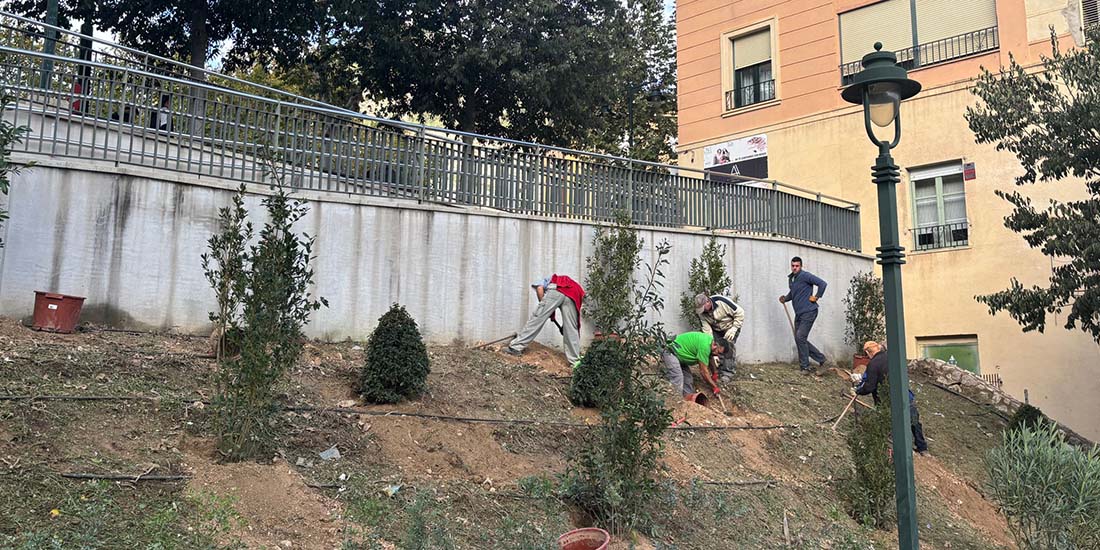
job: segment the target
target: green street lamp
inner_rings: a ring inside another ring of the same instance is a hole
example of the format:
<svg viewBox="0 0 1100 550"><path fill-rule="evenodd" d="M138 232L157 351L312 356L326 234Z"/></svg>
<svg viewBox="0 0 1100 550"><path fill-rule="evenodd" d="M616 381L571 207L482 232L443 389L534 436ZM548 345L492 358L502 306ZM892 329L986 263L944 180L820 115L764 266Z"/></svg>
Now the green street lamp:
<svg viewBox="0 0 1100 550"><path fill-rule="evenodd" d="M873 181L878 187L878 205L881 245L877 248L878 263L882 266L886 313L886 325L894 467L896 476L896 498L899 546L903 550L911 550L919 548L908 393L909 383L907 371L901 277L901 266L904 262L904 248L900 246L896 187L900 180L899 168L893 161L890 150L900 142L900 102L917 94L921 89L920 83L907 77L907 71L897 64L896 56L890 52L882 52L882 43L875 43L875 51L862 58L863 69L853 77L853 83L842 91L843 100L863 106L865 128L869 138L880 149L873 171ZM893 140L883 142L875 135L873 125L881 128L894 124Z"/></svg>

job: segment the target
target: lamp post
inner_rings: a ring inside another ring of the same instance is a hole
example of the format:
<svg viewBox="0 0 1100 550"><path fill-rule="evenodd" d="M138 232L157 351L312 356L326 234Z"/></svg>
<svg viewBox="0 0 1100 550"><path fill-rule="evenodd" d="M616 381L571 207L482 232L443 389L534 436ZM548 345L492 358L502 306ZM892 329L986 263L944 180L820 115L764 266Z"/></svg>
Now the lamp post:
<svg viewBox="0 0 1100 550"><path fill-rule="evenodd" d="M900 102L917 94L921 88L920 83L907 77L907 71L898 64L894 53L881 51L882 43L875 43L875 51L862 58L863 69L853 77L853 83L842 91L843 100L863 106L864 124L868 137L880 150L873 169L873 181L878 187L878 207L881 245L877 248L878 263L882 266L886 312L886 326L894 469L895 467L899 549L912 550L919 548L908 393L909 384L907 372L901 277L901 266L904 262L904 248L900 246L896 187L900 180L898 166L894 164L891 151L900 141ZM892 123L895 130L891 141L882 141L875 135L873 126L889 127Z"/></svg>

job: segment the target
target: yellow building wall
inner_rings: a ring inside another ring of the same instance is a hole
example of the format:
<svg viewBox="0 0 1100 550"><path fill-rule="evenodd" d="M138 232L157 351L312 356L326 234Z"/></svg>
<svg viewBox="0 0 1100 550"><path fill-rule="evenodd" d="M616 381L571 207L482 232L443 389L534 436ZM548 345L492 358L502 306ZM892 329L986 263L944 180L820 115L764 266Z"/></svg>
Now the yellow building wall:
<svg viewBox="0 0 1100 550"><path fill-rule="evenodd" d="M1016 188L1014 178L1023 172L1013 155L995 151L991 145L977 145L962 115L976 100L968 88L982 66L997 69L1011 51L1026 64L1034 64L1049 47L1049 32L1036 34L1036 25L1060 22L1067 33L1061 43L1068 48L1080 39L1072 27L1079 24L1066 12L1067 1L1002 0L997 3L1001 50L911 72L925 86L921 94L902 105L902 142L893 153L904 179L898 190L902 245L909 250L903 275L908 356L918 357L918 338L969 335L977 336L981 374L1000 373L1006 390L1022 400L1026 389L1031 403L1088 437L1100 440L1100 346L1080 330L1064 330L1065 314L1049 317L1046 333L1024 333L1016 322L1003 313L993 317L973 296L1005 289L1013 276L1026 285L1046 283L1051 273L1051 260L1027 246L1021 237L1002 226L1011 205L994 195L994 190L1018 189L1043 205L1051 198L1066 200L1087 196L1082 182L1072 180ZM733 2L698 0L680 3L680 26L681 83L680 164L702 169L704 145L766 132L770 178L861 203L863 252L872 254L879 241L877 195L869 173L876 151L865 135L861 110L844 103L839 96L837 13L872 2L864 0L837 0L825 10L806 7L807 2L766 0ZM907 169L949 161L975 162L976 179L965 182L967 215L971 225L969 247L914 253L912 198ZM722 113L719 35L771 18L778 29L778 104L745 112ZM840 308L847 283L841 282L824 306ZM816 54L802 51L804 45L813 43ZM812 272L812 257L805 260Z"/></svg>

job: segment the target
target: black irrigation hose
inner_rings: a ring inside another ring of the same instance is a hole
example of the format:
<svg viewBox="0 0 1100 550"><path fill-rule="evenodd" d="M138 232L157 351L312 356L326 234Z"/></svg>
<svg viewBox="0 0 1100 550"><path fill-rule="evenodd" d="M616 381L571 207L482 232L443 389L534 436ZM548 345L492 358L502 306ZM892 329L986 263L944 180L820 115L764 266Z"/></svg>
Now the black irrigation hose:
<svg viewBox="0 0 1100 550"><path fill-rule="evenodd" d="M85 473L60 473L59 475L64 478L90 480L104 480L127 481L179 481L189 479L191 476L183 475L140 475L103 474Z"/></svg>
<svg viewBox="0 0 1100 550"><path fill-rule="evenodd" d="M599 425L559 421L546 421L530 419L500 419L390 411L376 411L353 408L339 407L287 406L283 410L293 412L330 412L381 417L404 417L468 423L515 425L553 426L573 428L591 428ZM0 395L0 401L21 400L29 400L33 401L46 400L99 401L117 400L154 401L164 398L145 396L89 396L67 395ZM777 424L758 426L674 426L667 428L668 431L735 431L789 429L797 429L802 427L796 424ZM205 404L210 404L206 401L196 400L183 400L189 402L199 401Z"/></svg>

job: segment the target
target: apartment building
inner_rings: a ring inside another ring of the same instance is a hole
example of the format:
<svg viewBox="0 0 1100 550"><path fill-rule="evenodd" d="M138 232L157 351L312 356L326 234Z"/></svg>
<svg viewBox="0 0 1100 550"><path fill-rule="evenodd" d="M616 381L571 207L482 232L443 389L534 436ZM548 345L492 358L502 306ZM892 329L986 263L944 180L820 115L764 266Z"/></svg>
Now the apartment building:
<svg viewBox="0 0 1100 550"><path fill-rule="evenodd" d="M862 110L844 102L839 95L875 42L883 42L923 85L923 92L901 106L902 141L893 154L902 171L899 199L901 238L909 253L903 270L908 356L953 360L961 367L1003 381L1003 388L1095 440L1100 436L1100 348L1084 332L1063 330L1064 315L1054 317L1045 334L1024 332L1007 314L992 316L973 296L1006 288L1012 276L1027 284L1044 284L1055 265L1002 225L1011 205L993 195L995 190L1015 188L1013 178L1023 172L1013 156L976 143L964 119L965 108L976 101L970 89L983 67L993 70L1008 64L1010 54L1026 66L1038 65L1041 55L1050 52L1050 27L1054 28L1062 48L1083 44L1083 27L1100 22L1100 0L678 0L677 5L679 133L679 158L682 165L781 181L862 203L862 250L871 254L879 242L875 188L869 176L876 151L865 135ZM1069 199L1086 194L1080 181L1021 188L1041 205L1050 198ZM841 307L845 283L834 285L824 307Z"/></svg>

